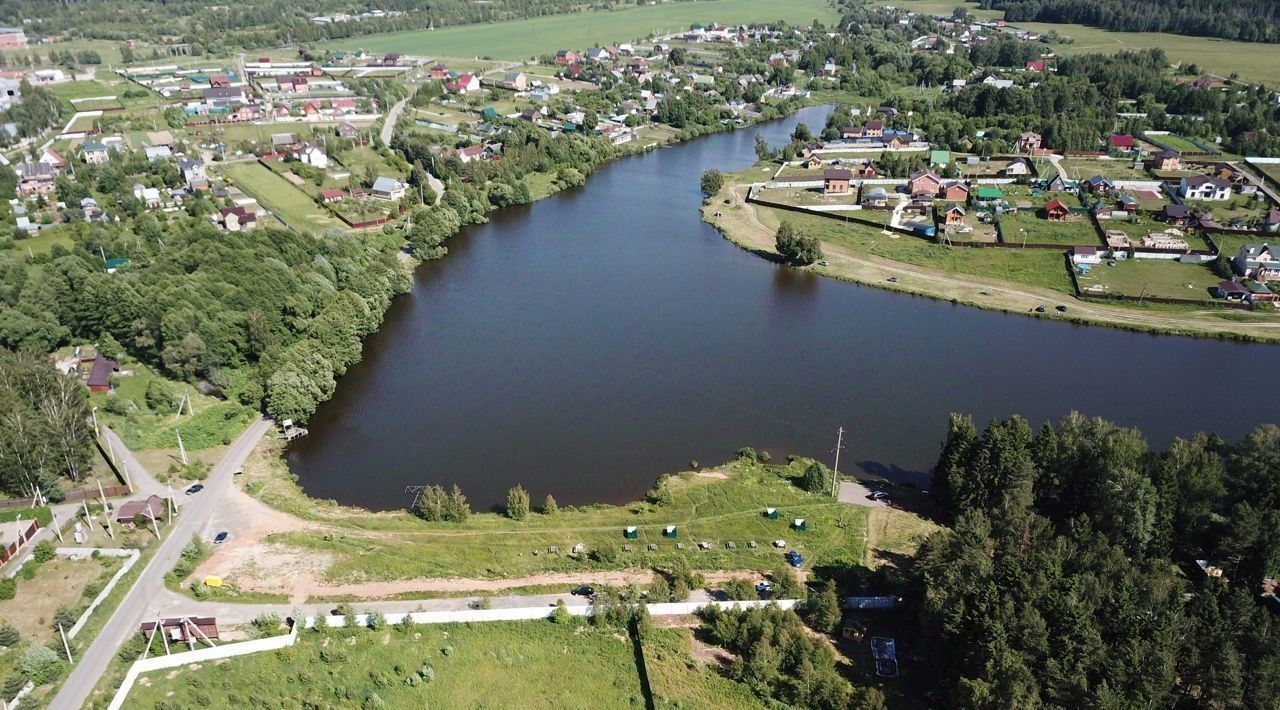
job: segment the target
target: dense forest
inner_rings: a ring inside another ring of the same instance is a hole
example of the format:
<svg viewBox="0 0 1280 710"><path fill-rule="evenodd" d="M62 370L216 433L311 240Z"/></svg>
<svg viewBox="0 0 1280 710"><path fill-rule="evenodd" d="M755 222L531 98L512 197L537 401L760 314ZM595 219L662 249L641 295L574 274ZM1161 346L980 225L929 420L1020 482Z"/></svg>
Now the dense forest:
<svg viewBox="0 0 1280 710"><path fill-rule="evenodd" d="M93 437L87 400L88 393L76 378L57 371L43 352L27 351L19 353L0 348L0 490L12 496L31 497L38 490L52 500L61 500L61 482L67 479L78 481L88 470Z"/></svg>
<svg viewBox="0 0 1280 710"><path fill-rule="evenodd" d="M928 538L916 556L915 571L923 634L937 645L929 652L947 705L979 708L1048 707L1274 707L1280 692L1280 623L1260 598L1264 580L1280 576L1280 428L1267 424L1233 446L1207 434L1176 440L1164 451L1152 451L1140 432L1075 414L1035 432L1021 417L991 423L981 433L967 417L953 416L935 472L932 492L951 528Z"/></svg>
<svg viewBox="0 0 1280 710"><path fill-rule="evenodd" d="M1269 0L980 0L980 7L1005 11L1005 19L1012 22L1023 21L1084 24L1119 31L1142 32L1163 32L1255 42L1280 42L1280 4Z"/></svg>

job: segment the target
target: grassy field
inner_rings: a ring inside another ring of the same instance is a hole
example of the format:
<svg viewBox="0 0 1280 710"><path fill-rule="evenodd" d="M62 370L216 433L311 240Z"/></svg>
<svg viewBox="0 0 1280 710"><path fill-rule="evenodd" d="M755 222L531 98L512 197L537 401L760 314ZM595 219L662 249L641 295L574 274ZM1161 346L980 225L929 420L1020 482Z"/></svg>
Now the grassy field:
<svg viewBox="0 0 1280 710"><path fill-rule="evenodd" d="M318 233L333 229L342 229L343 225L339 220L323 211L304 193L292 186L289 182L256 162L244 162L221 166L221 171L240 188L292 227L300 231L310 230Z"/></svg>
<svg viewBox="0 0 1280 710"><path fill-rule="evenodd" d="M96 81L73 81L49 85L48 89L56 96L65 100L79 99L95 97L116 96L117 90L102 82Z"/></svg>
<svg viewBox="0 0 1280 710"><path fill-rule="evenodd" d="M219 446L229 443L254 418L253 410L231 401L224 402L204 395L190 385L166 380L146 366L138 363L124 363L121 369L134 370L133 376L113 378L114 394L91 393L91 404L98 408L97 416L117 433L131 450L178 448L176 429L181 428L184 446L191 451ZM175 397L180 399L184 392L189 394L192 414L177 414L176 399L172 407L149 407L146 396L148 388L158 381ZM129 413L116 413L121 407Z"/></svg>
<svg viewBox="0 0 1280 710"><path fill-rule="evenodd" d="M688 29L691 24L717 22L728 24L763 21L785 20L794 24L807 24L816 19L829 23L837 19L837 13L823 0L796 0L783 4L767 0L711 0L697 3L672 3L655 6L542 17L524 20L369 36L335 42L322 46L340 50L364 49L373 53L397 52L448 57L491 57L501 59L523 59L565 48L584 48L590 44L634 40L652 33L671 33Z"/></svg>
<svg viewBox="0 0 1280 710"><path fill-rule="evenodd" d="M1207 266L1187 264L1166 260L1128 259L1119 262L1113 267L1102 265L1093 267L1088 275L1077 277L1083 290L1095 284L1102 286L1105 294L1121 294L1133 297L1143 296L1204 301L1212 301L1210 290L1220 281Z"/></svg>
<svg viewBox="0 0 1280 710"><path fill-rule="evenodd" d="M1058 222L1047 220L1036 214L1020 213L1016 215L1006 214L1000 217L1001 232L1004 242L1010 244L1042 244L1096 246L1100 244L1097 232L1087 216L1074 214L1066 221Z"/></svg>
<svg viewBox="0 0 1280 710"><path fill-rule="evenodd" d="M1217 148L1208 142L1208 149L1197 144L1188 139L1176 134L1155 135L1149 134L1144 137L1149 141L1179 152L1217 152Z"/></svg>
<svg viewBox="0 0 1280 710"><path fill-rule="evenodd" d="M20 254L25 255L45 254L50 253L55 244L59 244L68 249L72 249L74 242L70 229L64 226L57 226L47 229L43 229L34 237L14 241L14 250Z"/></svg>
<svg viewBox="0 0 1280 710"><path fill-rule="evenodd" d="M62 605L81 612L106 583L122 563L120 559L104 557L97 560L86 559L74 561L65 558L56 558L39 565L34 578L28 580L19 575L16 594L13 599L0 601L0 619L6 620L19 630L24 640L47 644L58 636L51 624L55 611Z"/></svg>
<svg viewBox="0 0 1280 710"><path fill-rule="evenodd" d="M1140 239L1149 234L1163 232L1170 227L1165 224L1151 219L1140 218L1130 221L1115 219L1099 221L1105 231L1121 231L1128 235L1135 246L1139 246ZM1210 246L1201 235L1184 233L1183 238L1194 250L1210 250Z"/></svg>
<svg viewBox="0 0 1280 710"><path fill-rule="evenodd" d="M560 625L547 621L529 621L391 628L378 631L358 629L331 632L303 631L298 644L292 648L143 676L129 698L130 707L191 707L211 704L218 707L403 707L621 709L645 706L632 643L616 630L587 627L580 621ZM659 680L651 684L659 707L706 708L748 708L760 706L745 688L715 675L694 660L689 651L687 630L654 629L646 646L656 658L647 670ZM417 682L425 666L433 680Z"/></svg>
<svg viewBox="0 0 1280 710"><path fill-rule="evenodd" d="M534 514L522 522L491 513L474 513L463 523L427 523L406 512L372 513L306 497L288 473L275 441L263 441L241 478L246 490L268 504L329 529L275 534L266 539L323 555L329 564L324 577L333 582L409 579L425 577L474 577L512 579L543 572L566 572L654 567L681 555L695 568L715 570L774 570L782 561L781 551L770 547L771 540L782 539L817 564L857 564L863 559L867 509L836 503L830 497L808 493L796 486L794 478L802 473L801 465L774 466L737 462L701 474L687 473L665 478L660 501L561 510L552 515ZM807 532L792 531L790 524L795 517L807 519ZM677 539L663 538L661 529L668 524L678 526ZM622 533L627 526L638 526L639 539L625 540ZM781 519L769 520L762 514L765 507L778 507ZM575 544L583 544L589 554L569 555ZM712 542L712 550L698 550L698 541ZM559 554L546 553L551 545L559 548ZM631 553L621 550L623 543L633 546ZM752 539L760 546L749 550Z"/></svg>
<svg viewBox="0 0 1280 710"><path fill-rule="evenodd" d="M1152 179L1145 169L1141 167L1135 169L1131 160L1114 159L1110 160L1093 160L1085 158L1065 158L1061 162L1068 179L1085 180L1096 175L1101 175L1113 180L1148 180Z"/></svg>

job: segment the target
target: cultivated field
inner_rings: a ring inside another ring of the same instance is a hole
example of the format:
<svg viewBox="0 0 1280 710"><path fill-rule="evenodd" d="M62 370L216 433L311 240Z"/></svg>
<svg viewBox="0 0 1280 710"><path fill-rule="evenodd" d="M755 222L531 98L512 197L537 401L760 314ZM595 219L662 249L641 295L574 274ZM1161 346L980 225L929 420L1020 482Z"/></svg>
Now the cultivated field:
<svg viewBox="0 0 1280 710"><path fill-rule="evenodd" d="M673 33L688 29L692 23L734 23L785 20L793 24L807 24L816 19L829 23L838 17L824 0L796 0L783 4L767 0L711 0L697 3L674 3L657 6L542 17L524 20L369 36L335 42L325 46L335 49L352 50L361 48L374 53L394 52L445 57L489 57L514 60L552 52L564 48L584 48L588 42L615 42L633 40L652 33Z"/></svg>

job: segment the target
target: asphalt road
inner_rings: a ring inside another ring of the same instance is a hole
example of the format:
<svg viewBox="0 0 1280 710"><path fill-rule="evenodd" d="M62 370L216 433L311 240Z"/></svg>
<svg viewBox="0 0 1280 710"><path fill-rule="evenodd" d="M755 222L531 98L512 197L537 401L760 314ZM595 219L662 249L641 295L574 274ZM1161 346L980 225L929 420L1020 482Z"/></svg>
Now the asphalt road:
<svg viewBox="0 0 1280 710"><path fill-rule="evenodd" d="M165 590L164 576L178 560L182 549L203 527L216 508L230 485L234 470L241 466L263 435L269 432L272 424L259 418L236 440L205 482L205 490L187 499L181 510L175 526L161 543L159 549L90 646L82 651L69 676L49 706L55 710L75 710L83 706L120 646L136 631L144 613Z"/></svg>

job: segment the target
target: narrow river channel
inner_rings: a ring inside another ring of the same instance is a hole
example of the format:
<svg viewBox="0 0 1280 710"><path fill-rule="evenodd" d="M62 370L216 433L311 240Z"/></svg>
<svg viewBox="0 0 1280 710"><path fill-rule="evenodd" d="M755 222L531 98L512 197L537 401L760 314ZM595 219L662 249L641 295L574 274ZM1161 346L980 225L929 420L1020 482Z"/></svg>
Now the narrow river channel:
<svg viewBox="0 0 1280 710"><path fill-rule="evenodd" d="M550 492L563 505L638 499L659 474L727 460L740 446L831 458L838 425L847 429L841 466L919 482L935 460L949 411L970 412L978 421L1020 413L1038 424L1074 409L1142 429L1154 446L1203 429L1234 440L1270 417L1251 395L1250 374L1272 372L1280 347L1137 334L1000 314L828 280L777 266L736 248L699 219L698 178L705 169L740 170L754 162L754 135L783 143L798 120L821 128L828 108L809 108L784 121L706 138L604 166L583 188L495 216L449 241L450 255L420 268L413 291L394 303L381 330L367 342L363 361L341 378L336 395L311 419L311 435L289 447L288 463L310 495L380 510L404 506L406 484L459 484L477 510L495 505L519 482L539 501Z"/></svg>

